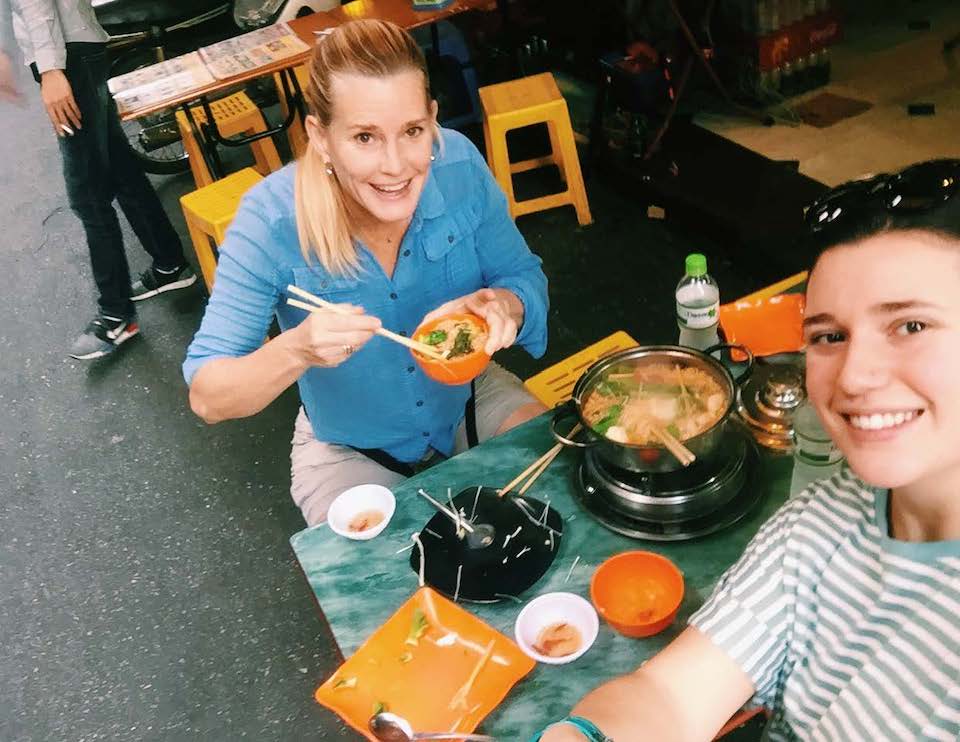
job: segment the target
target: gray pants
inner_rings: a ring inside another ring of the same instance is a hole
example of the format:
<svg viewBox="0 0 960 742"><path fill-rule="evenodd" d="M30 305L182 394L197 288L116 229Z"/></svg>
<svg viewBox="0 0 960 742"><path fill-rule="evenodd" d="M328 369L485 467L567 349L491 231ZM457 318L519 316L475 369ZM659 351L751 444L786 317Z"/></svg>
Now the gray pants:
<svg viewBox="0 0 960 742"><path fill-rule="evenodd" d="M391 488L403 481L403 476L381 465L350 447L322 442L315 438L312 427L302 407L296 420L291 453L291 494L309 526L324 522L329 505L342 491L359 484L379 484ZM476 423L478 440L482 442L494 436L506 419L517 409L536 400L526 389L520 379L492 361L483 374L477 377L475 384ZM465 422L461 421L455 435L454 454L468 449ZM442 458L431 449L421 464L426 465Z"/></svg>

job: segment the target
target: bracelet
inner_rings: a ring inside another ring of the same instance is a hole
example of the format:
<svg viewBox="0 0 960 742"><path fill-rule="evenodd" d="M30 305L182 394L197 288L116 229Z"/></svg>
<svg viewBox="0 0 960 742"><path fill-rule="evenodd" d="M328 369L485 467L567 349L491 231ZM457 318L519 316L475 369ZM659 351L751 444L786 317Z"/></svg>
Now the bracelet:
<svg viewBox="0 0 960 742"><path fill-rule="evenodd" d="M533 737L529 742L539 742L545 732L557 724L569 724L577 728L586 738L590 742L614 742L613 738L607 737L594 723L587 719L582 717L567 717L550 725Z"/></svg>

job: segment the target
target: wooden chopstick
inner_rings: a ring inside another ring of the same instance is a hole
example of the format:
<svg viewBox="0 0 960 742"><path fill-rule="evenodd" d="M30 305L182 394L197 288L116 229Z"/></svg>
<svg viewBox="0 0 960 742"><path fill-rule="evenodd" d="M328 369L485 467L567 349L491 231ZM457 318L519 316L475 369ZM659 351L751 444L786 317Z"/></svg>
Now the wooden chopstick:
<svg viewBox="0 0 960 742"><path fill-rule="evenodd" d="M455 524L455 528L459 529L461 528L469 533L474 533L473 527L463 518L456 514L444 505L433 498L420 487L418 494L423 497L429 502L438 510L449 518Z"/></svg>
<svg viewBox="0 0 960 742"><path fill-rule="evenodd" d="M562 449L562 444L556 444L551 450L541 464L531 475L523 485L518 492L518 496L523 496L525 493L534 483L556 457Z"/></svg>
<svg viewBox="0 0 960 742"><path fill-rule="evenodd" d="M689 466L696 460L696 456L680 441L667 430L659 425L654 424L651 427L656 436L658 437L670 453L685 467Z"/></svg>
<svg viewBox="0 0 960 742"><path fill-rule="evenodd" d="M530 480L525 483L518 495L524 494L529 487L537 479L563 448L563 443L558 443L545 453L539 457L518 475L506 485L500 489L498 493L501 497L530 476ZM576 434L582 428L579 422L567 434L568 438Z"/></svg>
<svg viewBox="0 0 960 742"><path fill-rule="evenodd" d="M288 285L286 289L292 293L307 299L314 303L313 305L291 298L287 298L287 304L310 312L327 311L341 315L350 314L342 308L293 285ZM445 356L432 346L408 338L381 327L375 333L414 350L424 355L440 360L445 360Z"/></svg>

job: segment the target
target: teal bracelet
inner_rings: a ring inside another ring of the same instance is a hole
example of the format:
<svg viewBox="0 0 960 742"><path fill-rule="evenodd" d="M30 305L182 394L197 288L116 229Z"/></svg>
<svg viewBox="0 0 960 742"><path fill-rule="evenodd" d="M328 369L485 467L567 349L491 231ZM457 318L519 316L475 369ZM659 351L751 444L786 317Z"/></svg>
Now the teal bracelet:
<svg viewBox="0 0 960 742"><path fill-rule="evenodd" d="M590 742L615 742L612 738L608 737L591 721L582 717L568 717L550 725L530 739L530 742L539 742L545 732L557 724L569 724L577 728L585 737Z"/></svg>

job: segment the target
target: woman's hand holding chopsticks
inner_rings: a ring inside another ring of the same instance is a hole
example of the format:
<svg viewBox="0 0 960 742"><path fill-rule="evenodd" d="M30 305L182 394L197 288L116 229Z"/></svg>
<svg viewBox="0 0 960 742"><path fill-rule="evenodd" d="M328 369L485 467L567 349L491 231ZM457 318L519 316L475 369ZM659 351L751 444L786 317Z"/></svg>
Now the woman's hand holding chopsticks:
<svg viewBox="0 0 960 742"><path fill-rule="evenodd" d="M358 308L351 305L334 304L293 285L288 285L287 290L294 295L287 298L287 304L304 310L314 315L349 315L363 312L362 308ZM379 319L370 317L378 323L373 328L374 333L412 349L422 354L440 359L445 358L434 347L388 330L382 326ZM343 349L348 357L359 346L344 345ZM363 342L370 339L366 338Z"/></svg>
<svg viewBox="0 0 960 742"><path fill-rule="evenodd" d="M338 311L327 311L311 312L303 322L291 331L294 335L293 349L307 365L331 368L340 365L370 340L382 325L378 318L365 314L363 308L345 304L337 304Z"/></svg>

